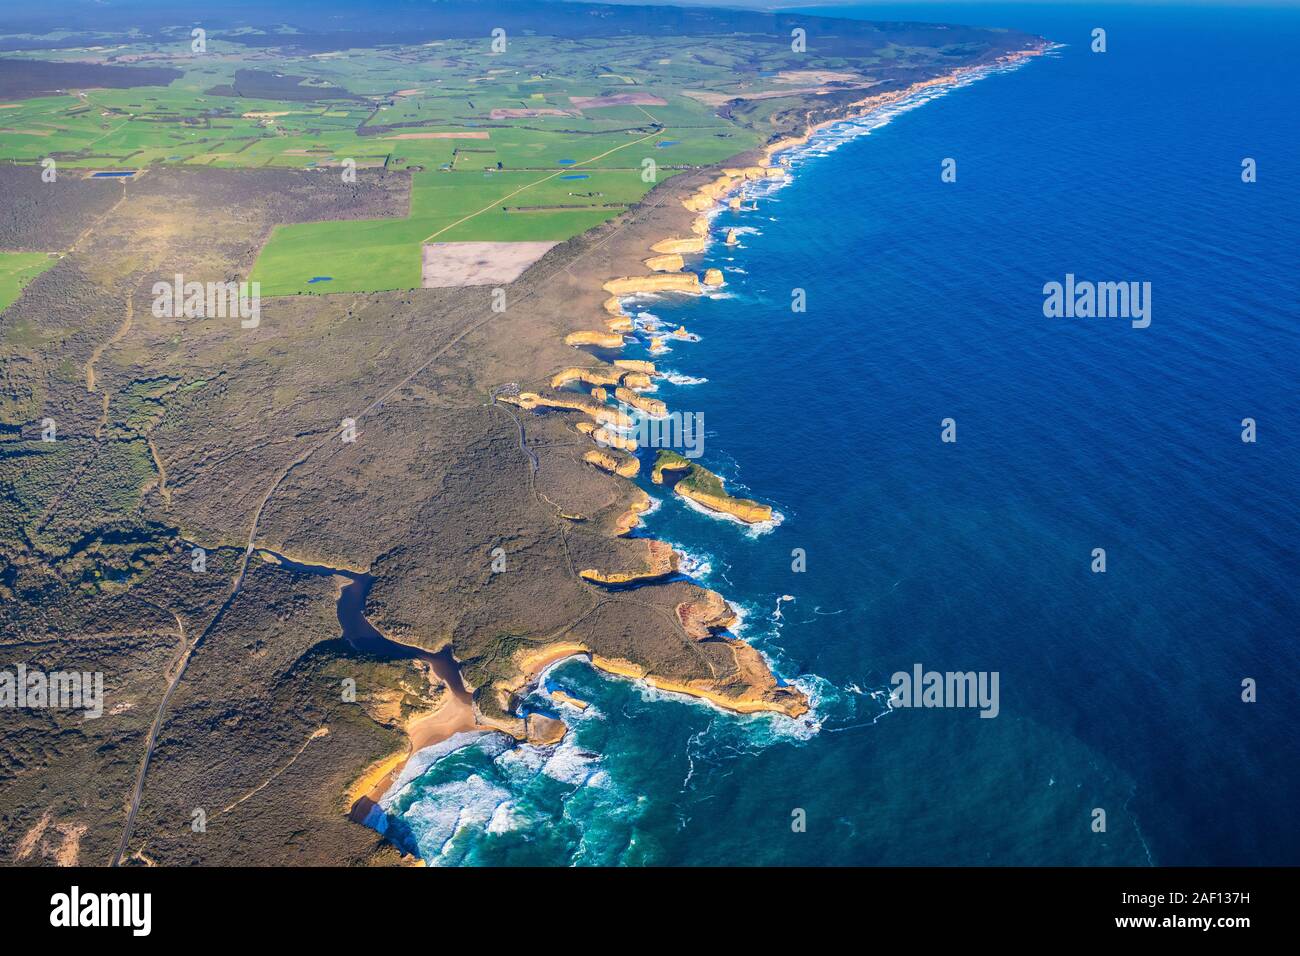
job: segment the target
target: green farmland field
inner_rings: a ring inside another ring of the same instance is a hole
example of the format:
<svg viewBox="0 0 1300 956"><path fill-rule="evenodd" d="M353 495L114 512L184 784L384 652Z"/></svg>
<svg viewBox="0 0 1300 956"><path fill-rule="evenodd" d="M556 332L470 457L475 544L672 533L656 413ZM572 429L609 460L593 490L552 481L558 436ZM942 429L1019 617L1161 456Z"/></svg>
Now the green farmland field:
<svg viewBox="0 0 1300 956"><path fill-rule="evenodd" d="M44 253L26 253L0 252L0 312L16 300L27 283L54 265L58 260Z"/></svg>

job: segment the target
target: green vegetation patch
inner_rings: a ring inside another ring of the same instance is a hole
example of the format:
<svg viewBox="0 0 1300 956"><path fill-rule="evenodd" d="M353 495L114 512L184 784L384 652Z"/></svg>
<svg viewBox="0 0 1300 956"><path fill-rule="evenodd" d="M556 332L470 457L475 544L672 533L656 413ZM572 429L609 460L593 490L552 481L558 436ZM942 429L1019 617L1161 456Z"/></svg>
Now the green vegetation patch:
<svg viewBox="0 0 1300 956"><path fill-rule="evenodd" d="M0 313L17 300L25 286L36 277L49 269L57 262L57 258L44 253L0 252Z"/></svg>

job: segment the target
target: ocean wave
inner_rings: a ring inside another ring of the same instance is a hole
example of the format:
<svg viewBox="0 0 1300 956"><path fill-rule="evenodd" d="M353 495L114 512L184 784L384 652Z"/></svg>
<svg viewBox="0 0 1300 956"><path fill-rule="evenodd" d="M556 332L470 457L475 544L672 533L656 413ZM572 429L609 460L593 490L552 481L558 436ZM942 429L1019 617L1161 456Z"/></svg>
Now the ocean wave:
<svg viewBox="0 0 1300 956"><path fill-rule="evenodd" d="M659 373L663 379L671 384L679 386L687 386L698 385L707 383L708 378L692 376L672 370L666 370Z"/></svg>
<svg viewBox="0 0 1300 956"><path fill-rule="evenodd" d="M508 738L496 731L474 730L459 732L438 743L420 750L410 757L399 776L380 800L380 805L386 809L393 804L409 784L425 774L428 770L444 758L460 750L476 746L488 753L499 752L508 746Z"/></svg>
<svg viewBox="0 0 1300 956"><path fill-rule="evenodd" d="M541 773L554 780L577 787L591 785L593 780L602 768L600 755L580 748L574 741L574 735L570 732L560 743L541 766ZM608 775L599 782L603 785L608 785Z"/></svg>
<svg viewBox="0 0 1300 956"><path fill-rule="evenodd" d="M454 843L458 835L466 831L485 830L501 808L513 798L510 791L487 780L476 772L462 780L446 782L423 790L402 814L403 821L412 834L419 849L421 858L432 865L453 862Z"/></svg>
<svg viewBox="0 0 1300 956"><path fill-rule="evenodd" d="M670 541L670 545L679 556L678 567L679 572L691 578L701 580L706 579L712 572L712 564L709 556L696 554L682 546Z"/></svg>

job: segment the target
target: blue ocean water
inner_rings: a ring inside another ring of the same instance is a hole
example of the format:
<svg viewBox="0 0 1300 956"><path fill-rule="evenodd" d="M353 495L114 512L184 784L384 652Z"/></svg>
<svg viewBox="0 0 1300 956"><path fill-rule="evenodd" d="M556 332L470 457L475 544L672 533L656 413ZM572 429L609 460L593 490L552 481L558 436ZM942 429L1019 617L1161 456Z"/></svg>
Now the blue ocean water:
<svg viewBox="0 0 1300 956"><path fill-rule="evenodd" d="M753 194L755 209L716 217L716 243L690 267L722 266L728 284L709 298L640 300L633 311L697 335L653 358L675 374L656 393L674 409L705 414L704 464L725 477L732 491L773 504L782 519L762 533L701 514L647 481L659 504L642 529L688 552L694 575L745 611L741 633L816 701L809 722L738 716L597 674L581 660L557 665L545 681L593 704L564 714L574 730L556 750L506 746L498 735L459 739L423 759L388 806L395 826L430 862L485 864L1300 864L1298 757L1300 473L1296 255L1300 245L1300 148L1290 63L1300 38L1297 10L957 5L833 8L839 15L960 22L1028 29L1068 45L1013 72L994 74L878 123L839 127L793 158L789 184ZM985 720L969 709L889 709L889 675L918 663L931 670L999 672L1000 714ZM1045 318L1042 285L1070 274L1096 281L1150 281L1153 321L1142 330L1119 318ZM1108 52L1090 53L1090 30L1107 29ZM1258 183L1241 182L1242 158L1258 161ZM956 420L957 443L940 442L942 419ZM1106 549L1106 573L1091 573L1093 548ZM940 181L943 159L957 160L957 182ZM1257 421L1258 442L1241 441L1243 418ZM1241 701L1244 678L1257 681L1258 702ZM791 312L793 288L806 291L807 312ZM806 571L791 570L794 548L806 552ZM741 243L728 249L719 238L734 226ZM628 357L648 355L646 332Z"/></svg>

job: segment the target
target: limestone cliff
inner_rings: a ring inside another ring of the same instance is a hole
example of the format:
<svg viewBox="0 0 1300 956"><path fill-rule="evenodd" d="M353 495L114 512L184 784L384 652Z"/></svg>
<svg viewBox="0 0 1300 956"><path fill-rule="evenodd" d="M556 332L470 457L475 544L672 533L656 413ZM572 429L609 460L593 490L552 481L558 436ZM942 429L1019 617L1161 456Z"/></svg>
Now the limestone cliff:
<svg viewBox="0 0 1300 956"><path fill-rule="evenodd" d="M693 254L703 252L707 241L702 237L679 239L668 239L658 242L651 246L651 251L662 254Z"/></svg>
<svg viewBox="0 0 1300 956"><path fill-rule="evenodd" d="M580 576L586 580L605 585L617 585L654 580L668 576L676 572L678 568L678 555L667 542L644 538L646 544L645 561L644 565L637 568L617 570L585 569L579 572Z"/></svg>
<svg viewBox="0 0 1300 956"><path fill-rule="evenodd" d="M644 260L645 266L655 272L679 272L684 268L685 264L683 257L679 254L674 253L655 256Z"/></svg>
<svg viewBox="0 0 1300 956"><path fill-rule="evenodd" d="M636 457L625 455L617 455L610 451L589 450L583 454L583 460L608 472L622 477L631 478L639 474L640 462Z"/></svg>
<svg viewBox="0 0 1300 956"><path fill-rule="evenodd" d="M649 397L640 395L626 387L617 387L614 393L616 399L655 417L664 417L667 413L667 407L663 401Z"/></svg>
<svg viewBox="0 0 1300 956"><path fill-rule="evenodd" d="M650 375L656 375L656 369L655 363L645 360L619 359L613 363L616 367L633 371L640 372Z"/></svg>
<svg viewBox="0 0 1300 956"><path fill-rule="evenodd" d="M640 488L634 488L638 497L631 503L627 512L620 516L615 523L615 535L626 535L640 524L640 515L649 509L651 504L650 496Z"/></svg>
<svg viewBox="0 0 1300 956"><path fill-rule="evenodd" d="M670 450L662 449L658 452L651 476L652 481L657 484L663 484L665 473L685 472L676 482L673 489L676 493L710 510L731 515L751 525L772 519L772 508L749 499L737 498L726 493L723 480L714 473Z"/></svg>
<svg viewBox="0 0 1300 956"><path fill-rule="evenodd" d="M669 291L691 293L698 293L700 289L699 277L693 273L663 273L647 276L622 277L609 280L603 286L604 290L616 296L637 293L662 292Z"/></svg>
<svg viewBox="0 0 1300 956"><path fill-rule="evenodd" d="M707 640L717 632L734 626L738 620L737 614L720 593L707 589L699 600L677 604L676 613L680 622L688 635L698 640Z"/></svg>
<svg viewBox="0 0 1300 956"><path fill-rule="evenodd" d="M550 381L551 388L558 388L577 381L590 386L618 385L622 382L623 374L618 368L610 366L602 367L568 367L553 375Z"/></svg>
<svg viewBox="0 0 1300 956"><path fill-rule="evenodd" d="M620 427L627 427L632 424L631 419L618 409L603 405L586 396L575 393L557 392L545 394L525 391L521 391L517 396L505 395L500 396L500 400L530 410L541 408L572 409L587 415L599 422Z"/></svg>
<svg viewBox="0 0 1300 956"><path fill-rule="evenodd" d="M587 702L579 699L559 689L550 690L549 696L555 701L575 708L580 711L584 711L591 705Z"/></svg>
<svg viewBox="0 0 1300 956"><path fill-rule="evenodd" d="M606 348L621 348L625 342L622 335L617 333L588 330L569 333L565 338L565 344L573 346L590 345Z"/></svg>

